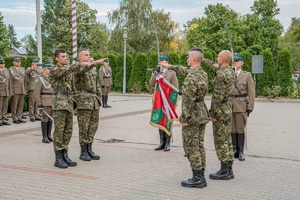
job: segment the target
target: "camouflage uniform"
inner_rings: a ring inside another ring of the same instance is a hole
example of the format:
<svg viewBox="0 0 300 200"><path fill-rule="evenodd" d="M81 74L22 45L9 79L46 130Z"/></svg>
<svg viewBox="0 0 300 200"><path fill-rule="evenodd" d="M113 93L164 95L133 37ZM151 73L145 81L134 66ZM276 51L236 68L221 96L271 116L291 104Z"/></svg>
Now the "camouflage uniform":
<svg viewBox="0 0 300 200"><path fill-rule="evenodd" d="M82 150L81 154L80 159L85 160L96 159L97 156L91 151L93 140L94 142L94 137L98 128L99 118L99 111L101 104L101 89L99 79L96 68L94 66L91 70L85 73L75 73L75 81L76 95L75 95L78 105L77 109L79 132L79 142L81 146Z"/></svg>
<svg viewBox="0 0 300 200"><path fill-rule="evenodd" d="M49 76L51 85L55 93L54 99L53 110L54 125L55 129L53 135L54 139L53 143L54 151L59 151L65 149L67 151L70 140L72 136L73 120L73 109L76 104L75 100L72 98L73 86L73 79L72 72L80 70L80 66L75 64L74 65L61 67L57 65L51 69L51 72Z"/></svg>
<svg viewBox="0 0 300 200"><path fill-rule="evenodd" d="M206 155L204 147L204 143L205 127L209 120L209 115L204 99L208 89L208 81L207 74L200 66L196 68L192 69L187 68L180 66L171 66L170 70L171 69L177 73L185 76L184 84L184 88L182 96L182 113L180 117L180 122L189 124L187 127L182 127L183 147L186 155L188 159L193 170L200 170L206 168Z"/></svg>
<svg viewBox="0 0 300 200"><path fill-rule="evenodd" d="M231 95L232 91L234 87L234 72L230 66L219 68L219 65L210 61L205 59L204 62L207 66L217 73L214 82L214 89L211 104L211 109L209 110L211 118L215 118L217 121L213 122L213 132L215 149L217 154L218 159L221 161L221 170L215 174L210 174L210 178L215 179L223 179L227 180L233 178L232 169L232 164L234 159L232 147L231 134L231 122L232 108L229 99Z"/></svg>

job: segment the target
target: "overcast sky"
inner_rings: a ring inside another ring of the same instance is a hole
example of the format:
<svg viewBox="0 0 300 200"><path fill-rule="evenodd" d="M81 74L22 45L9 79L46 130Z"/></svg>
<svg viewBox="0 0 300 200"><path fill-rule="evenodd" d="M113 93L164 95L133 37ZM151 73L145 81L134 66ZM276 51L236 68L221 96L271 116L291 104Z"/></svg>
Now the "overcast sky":
<svg viewBox="0 0 300 200"><path fill-rule="evenodd" d="M173 21L180 23L181 26L190 20L196 17L202 17L204 14L204 8L209 4L223 3L223 5L227 5L242 15L252 12L250 7L253 5L254 0L183 0L152 0L153 9L164 9L165 12L169 12ZM0 0L0 11L4 18L4 22L6 25L11 24L13 25L19 39L23 37L27 34L35 34L34 30L36 23L36 0ZM277 17L283 25L285 30L289 27L292 17L300 17L299 7L300 9L300 0L277 0L278 6L280 9L280 13ZM119 0L81 0L88 4L90 8L98 10L97 19L102 23L107 23L107 13L112 11L119 6ZM40 0L41 4L41 9L43 9L43 0Z"/></svg>

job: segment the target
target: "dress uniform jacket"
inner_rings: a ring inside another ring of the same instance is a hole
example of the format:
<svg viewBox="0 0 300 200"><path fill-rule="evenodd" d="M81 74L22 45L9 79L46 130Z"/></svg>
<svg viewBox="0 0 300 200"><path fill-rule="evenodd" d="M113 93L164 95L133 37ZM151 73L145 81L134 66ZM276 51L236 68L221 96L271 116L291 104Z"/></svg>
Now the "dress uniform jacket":
<svg viewBox="0 0 300 200"><path fill-rule="evenodd" d="M54 91L51 86L50 83L49 77L47 75L43 74L36 79L36 85L34 94L37 105L38 106L42 105L43 106L52 106L53 104L53 97Z"/></svg>
<svg viewBox="0 0 300 200"><path fill-rule="evenodd" d="M5 96L9 96L9 88L10 76L9 72L5 67L2 71L0 68L0 95L1 97Z"/></svg>
<svg viewBox="0 0 300 200"><path fill-rule="evenodd" d="M246 112L246 109L251 110L255 109L254 108L255 93L254 84L250 73L245 71L241 70L239 74L236 78L234 84L235 84L234 88L232 92L232 96L231 101L233 109L233 112ZM249 104L246 103L247 97L249 100Z"/></svg>
<svg viewBox="0 0 300 200"><path fill-rule="evenodd" d="M18 68L14 66L10 68L10 93L19 94L26 94L25 81L25 69L24 67L20 67Z"/></svg>
<svg viewBox="0 0 300 200"><path fill-rule="evenodd" d="M170 83L177 88L179 88L178 79L176 77L176 72L172 70L165 70L162 75L163 75L164 79L168 81ZM150 80L149 83L151 87L154 87L156 83L156 77L157 76L153 75Z"/></svg>
<svg viewBox="0 0 300 200"><path fill-rule="evenodd" d="M112 83L112 71L110 66L102 66L99 71L100 83L101 86L110 87L111 87Z"/></svg>
<svg viewBox="0 0 300 200"><path fill-rule="evenodd" d="M36 77L37 79L39 75L42 74L42 69L37 68L35 69L31 67L27 68L25 72L26 76L27 89L28 91L32 91L35 89Z"/></svg>

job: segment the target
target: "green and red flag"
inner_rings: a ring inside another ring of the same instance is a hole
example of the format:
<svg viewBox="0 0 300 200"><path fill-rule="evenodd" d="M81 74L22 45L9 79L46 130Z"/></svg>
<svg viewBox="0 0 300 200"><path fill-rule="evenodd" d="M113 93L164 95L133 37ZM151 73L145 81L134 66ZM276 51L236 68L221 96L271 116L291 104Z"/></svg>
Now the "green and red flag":
<svg viewBox="0 0 300 200"><path fill-rule="evenodd" d="M160 129L164 131L169 135L171 135L172 129L172 125L174 121L178 121L178 116L176 112L178 93L167 84L163 82L164 78L161 76L157 78L155 90L153 98L153 103L151 116L150 125L151 125Z"/></svg>

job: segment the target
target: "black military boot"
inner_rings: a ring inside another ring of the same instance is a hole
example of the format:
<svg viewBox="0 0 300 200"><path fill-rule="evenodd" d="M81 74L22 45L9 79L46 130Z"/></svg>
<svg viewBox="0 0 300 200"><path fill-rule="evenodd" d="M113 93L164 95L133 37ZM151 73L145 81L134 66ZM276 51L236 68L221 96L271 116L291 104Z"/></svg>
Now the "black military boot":
<svg viewBox="0 0 300 200"><path fill-rule="evenodd" d="M230 164L221 162L221 169L217 172L213 174L210 174L209 177L214 180L230 180L231 178L230 179L229 169L229 165Z"/></svg>
<svg viewBox="0 0 300 200"><path fill-rule="evenodd" d="M104 108L108 108L106 104L106 99L104 95L102 95L102 107Z"/></svg>
<svg viewBox="0 0 300 200"><path fill-rule="evenodd" d="M165 146L165 132L163 130L159 129L160 141L160 145L159 146L154 149L156 150L163 150Z"/></svg>
<svg viewBox="0 0 300 200"><path fill-rule="evenodd" d="M203 167L200 171L201 173L202 179L203 177L204 187L207 187L207 182L206 181L204 172L205 170Z"/></svg>
<svg viewBox="0 0 300 200"><path fill-rule="evenodd" d="M108 100L108 95L105 95L105 101L107 108L111 108L112 107L107 104Z"/></svg>
<svg viewBox="0 0 300 200"><path fill-rule="evenodd" d="M192 169L193 175L194 176L190 179L182 181L181 184L184 187L188 187L203 188L207 186L207 184L204 178L203 176L202 178L202 174L201 176L202 171L200 170L196 170ZM203 170L203 174L204 172Z"/></svg>
<svg viewBox="0 0 300 200"><path fill-rule="evenodd" d="M232 142L233 150L234 158L238 158L239 156L239 155L237 147L237 134L235 133L231 133Z"/></svg>
<svg viewBox="0 0 300 200"><path fill-rule="evenodd" d="M166 132L165 134L165 144L164 151L170 151L170 144L171 136L169 136Z"/></svg>
<svg viewBox="0 0 300 200"><path fill-rule="evenodd" d="M79 159L80 159L84 161L91 161L91 157L89 155L87 149L87 144L83 144L85 145L81 145L81 153Z"/></svg>
<svg viewBox="0 0 300 200"><path fill-rule="evenodd" d="M67 164L64 160L62 156L62 152L60 149L59 151L55 151L56 160L54 166L60 168L68 168L68 165Z"/></svg>
<svg viewBox="0 0 300 200"><path fill-rule="evenodd" d="M53 138L51 136L52 127L53 121L48 121L47 124L48 122L47 131L47 136L50 142L54 141L53 140Z"/></svg>
<svg viewBox="0 0 300 200"><path fill-rule="evenodd" d="M43 139L42 140L43 143L50 143L50 142L47 136L47 122L43 122L42 120L41 124L42 134Z"/></svg>
<svg viewBox="0 0 300 200"><path fill-rule="evenodd" d="M244 133L240 134L236 134L238 135L238 143L239 155L239 159L240 161L244 161L245 160L244 151L244 150L245 134Z"/></svg>
<svg viewBox="0 0 300 200"><path fill-rule="evenodd" d="M234 161L230 161L229 164L229 174L231 179L234 179L234 176L232 168L233 162Z"/></svg>
<svg viewBox="0 0 300 200"><path fill-rule="evenodd" d="M95 154L92 150L92 143L88 144L87 145L87 150L88 154L92 160L99 160L100 158L100 156Z"/></svg>
<svg viewBox="0 0 300 200"><path fill-rule="evenodd" d="M64 149L62 151L62 155L65 162L68 166L73 167L77 165L77 162L72 161L68 156L68 150Z"/></svg>

